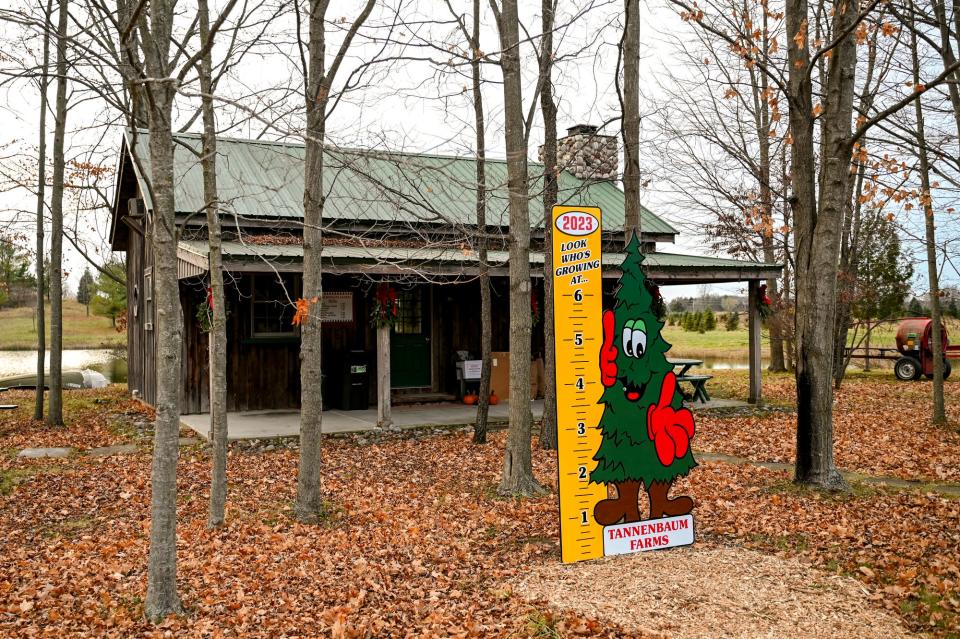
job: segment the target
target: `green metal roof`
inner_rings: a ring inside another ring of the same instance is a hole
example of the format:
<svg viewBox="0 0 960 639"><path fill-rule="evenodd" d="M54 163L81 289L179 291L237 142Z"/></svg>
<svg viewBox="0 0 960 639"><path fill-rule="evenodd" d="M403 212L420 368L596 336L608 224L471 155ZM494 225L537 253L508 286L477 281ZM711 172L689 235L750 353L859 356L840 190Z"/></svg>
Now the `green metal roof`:
<svg viewBox="0 0 960 639"><path fill-rule="evenodd" d="M329 193L325 205L325 218L355 221L454 224L474 225L476 183L474 158L410 153L330 149L326 152L324 182ZM217 176L220 196L240 216L267 218L302 218L304 145L300 144L218 138ZM559 204L600 206L607 229L623 227L624 193L612 182L588 182L563 171L558 178ZM201 209L204 203L202 176L199 155L202 143L198 134L176 134L175 139L176 210L186 215ZM507 173L505 160L487 160L488 224L508 227ZM531 163L530 212L533 227L542 226L542 165ZM676 235L678 230L645 208L640 212L643 234ZM149 174L148 132L136 132L139 162ZM127 133L128 146L132 133Z"/></svg>
<svg viewBox="0 0 960 639"><path fill-rule="evenodd" d="M400 266L416 271L419 266L430 264L473 266L479 262L477 251L447 248L323 246L324 262L335 265L339 263L364 263L373 265ZM732 259L654 252L646 254L645 267L649 272L658 272L660 276L698 274L697 280L708 282L712 273L717 275L716 282L743 279L762 279L779 276L781 265ZM303 248L299 245L263 245L223 242L222 253L225 261L242 262L256 261L298 263L302 260ZM208 245L205 241L179 241L180 257L186 257L197 266L206 264ZM603 253L602 257L604 270L616 270L624 258L623 253ZM489 251L488 260L491 267L502 267L508 262L508 251ZM530 262L534 265L543 265L544 256L543 252L530 252Z"/></svg>

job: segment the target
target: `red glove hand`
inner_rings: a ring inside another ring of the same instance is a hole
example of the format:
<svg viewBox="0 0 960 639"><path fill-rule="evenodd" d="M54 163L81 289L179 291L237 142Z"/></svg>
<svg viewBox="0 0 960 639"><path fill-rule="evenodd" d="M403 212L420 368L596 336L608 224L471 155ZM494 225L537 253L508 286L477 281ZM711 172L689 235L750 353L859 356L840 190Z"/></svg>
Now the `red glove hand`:
<svg viewBox="0 0 960 639"><path fill-rule="evenodd" d="M603 342L600 350L599 363L601 374L601 381L605 387L611 387L616 383L618 371L615 361L618 353L618 349L614 344L614 339L615 319L613 310L605 310L602 318L603 326Z"/></svg>
<svg viewBox="0 0 960 639"><path fill-rule="evenodd" d="M694 436L695 429L692 413L687 407L676 410L670 406L676 390L676 375L672 372L668 372L663 383L658 404L648 407L648 434L654 443L659 461L665 466L669 466L676 459L685 456L689 448L690 439Z"/></svg>

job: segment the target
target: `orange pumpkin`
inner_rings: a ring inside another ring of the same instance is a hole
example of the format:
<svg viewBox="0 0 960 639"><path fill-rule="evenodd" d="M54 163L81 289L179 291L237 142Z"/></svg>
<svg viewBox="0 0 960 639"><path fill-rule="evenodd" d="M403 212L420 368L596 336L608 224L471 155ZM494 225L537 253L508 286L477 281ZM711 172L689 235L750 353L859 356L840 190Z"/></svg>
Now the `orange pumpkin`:
<svg viewBox="0 0 960 639"><path fill-rule="evenodd" d="M495 393L495 391L491 391L491 393L489 397L489 404L492 405L497 405L499 402L499 398Z"/></svg>
<svg viewBox="0 0 960 639"><path fill-rule="evenodd" d="M468 405L472 405L476 404L478 400L478 396L474 394L468 394L463 397L463 402Z"/></svg>

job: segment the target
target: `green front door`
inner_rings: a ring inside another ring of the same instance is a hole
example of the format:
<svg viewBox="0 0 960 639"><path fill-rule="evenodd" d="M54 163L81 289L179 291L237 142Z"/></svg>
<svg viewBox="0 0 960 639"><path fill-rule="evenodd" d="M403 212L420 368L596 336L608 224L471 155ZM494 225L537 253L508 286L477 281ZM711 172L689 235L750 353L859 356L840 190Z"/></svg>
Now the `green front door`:
<svg viewBox="0 0 960 639"><path fill-rule="evenodd" d="M391 334L391 388L403 388L430 387L432 382L432 366L429 313L429 293L419 287L398 293L397 302L398 317Z"/></svg>

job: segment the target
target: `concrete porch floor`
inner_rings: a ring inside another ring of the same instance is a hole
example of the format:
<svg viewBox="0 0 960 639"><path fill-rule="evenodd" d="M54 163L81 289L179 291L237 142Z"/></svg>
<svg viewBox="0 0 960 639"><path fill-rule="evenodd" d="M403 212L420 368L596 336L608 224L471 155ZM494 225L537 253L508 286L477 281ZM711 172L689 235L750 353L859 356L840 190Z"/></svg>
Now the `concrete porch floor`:
<svg viewBox="0 0 960 639"><path fill-rule="evenodd" d="M260 439L299 435L299 410L269 410L267 411L231 412L228 416L228 440ZM392 407L393 425L403 428L426 426L468 425L474 422L476 415L476 407L457 403L439 403ZM342 410L328 410L323 412L322 429L324 434L348 433L375 430L377 421L376 407L363 410L346 411ZM209 429L209 414L181 415L181 422L189 427L205 439ZM490 407L490 420L503 421L508 419L509 404L505 402ZM537 400L532 403L534 419L541 419L543 408L543 400Z"/></svg>
<svg viewBox="0 0 960 639"><path fill-rule="evenodd" d="M299 410L269 410L264 411L230 412L228 418L229 440L266 439L299 435ZM473 424L476 414L476 407L457 403L442 403L410 406L395 406L392 411L394 424L402 429L424 426L451 426ZM376 429L377 413L375 407L364 410L349 411L333 410L324 411L322 429L325 434L360 432ZM181 415L181 422L205 439L209 429L209 414ZM749 405L743 401L718 399L704 404L695 404L690 407L696 410ZM506 402L490 407L490 419L497 421L507 421L510 403ZM532 404L534 420L540 420L543 410L543 400L535 400Z"/></svg>

